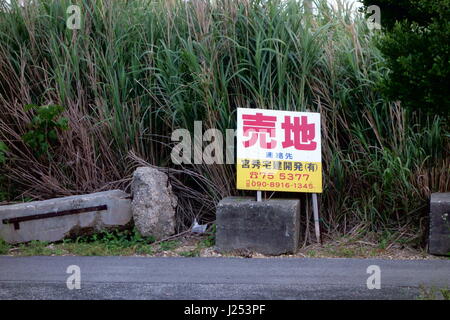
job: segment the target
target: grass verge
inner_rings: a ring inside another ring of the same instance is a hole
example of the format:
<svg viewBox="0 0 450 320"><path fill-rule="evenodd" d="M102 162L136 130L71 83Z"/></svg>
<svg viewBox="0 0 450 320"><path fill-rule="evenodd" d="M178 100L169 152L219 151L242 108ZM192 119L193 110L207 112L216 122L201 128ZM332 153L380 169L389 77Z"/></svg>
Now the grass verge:
<svg viewBox="0 0 450 320"><path fill-rule="evenodd" d="M92 236L66 240L54 243L34 241L25 244L13 245L0 241L0 254L15 256L32 256L36 255L55 256L73 255L78 256L142 256L165 257L229 257L266 258L267 256L249 251L239 251L221 254L214 249L215 239L213 232L202 235L188 233L177 238L158 242L151 238L141 238L136 230L118 232L103 232ZM438 257L430 255L422 248L410 242L405 243L404 239L396 240L395 238L387 241L382 237L378 239L375 235L362 237L352 237L348 236L337 236L325 239L323 244L310 244L302 247L296 254L283 255L279 257L290 258L294 257L301 258L371 258L404 260L421 259L445 259L445 257Z"/></svg>

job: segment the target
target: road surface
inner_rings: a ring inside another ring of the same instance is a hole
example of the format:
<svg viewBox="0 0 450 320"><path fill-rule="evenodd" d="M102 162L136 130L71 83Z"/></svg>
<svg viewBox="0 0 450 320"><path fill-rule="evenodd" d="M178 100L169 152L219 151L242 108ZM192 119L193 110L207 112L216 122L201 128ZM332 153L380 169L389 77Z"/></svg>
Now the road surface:
<svg viewBox="0 0 450 320"><path fill-rule="evenodd" d="M450 260L403 261L399 260L282 258L247 259L243 258L155 258L133 257L14 257L0 256L0 299L227 299L416 299L420 293L419 286L441 288L450 287ZM67 280L72 274L67 274L67 268L72 265L80 266L80 289L68 290ZM367 273L367 268L372 265L380 266L380 289L368 290L367 279L372 275Z"/></svg>

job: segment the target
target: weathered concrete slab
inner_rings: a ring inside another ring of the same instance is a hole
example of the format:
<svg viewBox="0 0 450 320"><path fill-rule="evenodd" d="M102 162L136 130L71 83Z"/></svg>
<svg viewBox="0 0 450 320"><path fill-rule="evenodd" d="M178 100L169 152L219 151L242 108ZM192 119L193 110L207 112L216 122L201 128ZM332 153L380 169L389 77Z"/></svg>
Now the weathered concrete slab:
<svg viewBox="0 0 450 320"><path fill-rule="evenodd" d="M229 197L224 199L218 204L216 222L217 226L216 239L217 250L224 252L238 250L248 250L265 254L274 255L297 252L298 248L300 233L300 200L276 199L266 201L258 202L251 198L233 197Z"/></svg>
<svg viewBox="0 0 450 320"><path fill-rule="evenodd" d="M437 255L450 255L450 192L446 193L432 193L430 200L430 221L429 244L429 253Z"/></svg>
<svg viewBox="0 0 450 320"><path fill-rule="evenodd" d="M132 221L131 206L131 201L128 194L120 190L113 190L104 192L32 202L3 206L0 207L0 237L10 243L17 243L26 242L34 240L47 241L57 241L70 236L75 236L83 234L90 234L104 229L113 228L126 225ZM18 222L16 226L10 219L18 218L23 219L36 218L36 215L43 215L44 213L46 217L33 220ZM82 211L96 206L98 210L71 214L72 210ZM54 217L48 217L47 213L56 213Z"/></svg>

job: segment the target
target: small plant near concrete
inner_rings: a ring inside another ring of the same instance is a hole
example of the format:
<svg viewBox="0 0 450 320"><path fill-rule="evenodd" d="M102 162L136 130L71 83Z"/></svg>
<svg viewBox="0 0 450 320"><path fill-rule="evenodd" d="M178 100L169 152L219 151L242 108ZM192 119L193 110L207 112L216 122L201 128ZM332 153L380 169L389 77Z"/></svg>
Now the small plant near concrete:
<svg viewBox="0 0 450 320"><path fill-rule="evenodd" d="M73 240L66 240L66 243L74 242L77 243L100 243L110 247L130 247L142 245L147 245L156 241L153 237L149 237L143 238L140 234L134 227L132 230L116 230L110 231L106 230L92 235L88 236L79 237Z"/></svg>
<svg viewBox="0 0 450 320"><path fill-rule="evenodd" d="M212 232L205 238L197 242L197 244L195 248L191 250L187 251L183 251L179 252L179 255L185 257L196 257L201 256L202 250L208 248L213 247L215 244L215 225L213 225L214 232Z"/></svg>
<svg viewBox="0 0 450 320"><path fill-rule="evenodd" d="M183 251L179 253L180 256L185 257L198 257L200 254L200 252L197 247L196 249L189 251Z"/></svg>
<svg viewBox="0 0 450 320"><path fill-rule="evenodd" d="M170 251L175 249L180 243L178 240L171 240L169 241L165 241L160 243L160 249L163 251Z"/></svg>
<svg viewBox="0 0 450 320"><path fill-rule="evenodd" d="M418 298L420 300L450 300L450 290L448 287L442 288L433 287L427 288L426 286L422 285L418 288L420 289L420 294Z"/></svg>
<svg viewBox="0 0 450 320"><path fill-rule="evenodd" d="M53 254L52 246L47 242L43 241L39 241L33 240L32 242L21 244L17 247L20 251L22 256L47 256Z"/></svg>
<svg viewBox="0 0 450 320"><path fill-rule="evenodd" d="M3 255L8 254L9 250L12 247L2 239L0 237L0 255Z"/></svg>
<svg viewBox="0 0 450 320"><path fill-rule="evenodd" d="M156 240L152 237L143 237L134 229L132 230L123 230L103 231L92 235L84 236L73 239L66 239L60 242L51 243L39 241L33 241L15 246L8 244L0 239L0 254L7 254L11 252L15 255L25 256L42 255L46 256L53 255L67 255L92 256L140 255L153 255L155 250L152 244Z"/></svg>
<svg viewBox="0 0 450 320"><path fill-rule="evenodd" d="M441 289L441 293L445 301L446 300L450 300L450 289L448 288L443 288L445 289Z"/></svg>
<svg viewBox="0 0 450 320"><path fill-rule="evenodd" d="M308 250L310 251L306 251L308 252L306 253L308 257L316 257L317 253L315 250Z"/></svg>
<svg viewBox="0 0 450 320"><path fill-rule="evenodd" d="M155 252L153 247L149 245L145 246L138 246L135 251L136 254L139 255L153 255Z"/></svg>
<svg viewBox="0 0 450 320"><path fill-rule="evenodd" d="M64 111L64 107L57 105L38 106L33 104L25 105L25 110L28 111L35 110L36 113L29 124L29 131L22 136L23 141L33 150L38 157L47 154L49 155L49 149L57 144L58 140L58 131L67 130L68 128L68 119L61 116Z"/></svg>
<svg viewBox="0 0 450 320"><path fill-rule="evenodd" d="M216 224L211 225L211 229L208 233L207 231L207 235L206 239L203 240L202 243L204 247L211 247L215 245L216 233Z"/></svg>

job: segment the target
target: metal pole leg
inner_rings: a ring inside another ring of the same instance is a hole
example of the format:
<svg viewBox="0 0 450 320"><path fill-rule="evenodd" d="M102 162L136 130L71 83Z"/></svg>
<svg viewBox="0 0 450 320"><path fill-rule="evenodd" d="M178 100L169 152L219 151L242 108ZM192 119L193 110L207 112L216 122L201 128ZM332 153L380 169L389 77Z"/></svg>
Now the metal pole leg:
<svg viewBox="0 0 450 320"><path fill-rule="evenodd" d="M262 200L262 193L261 191L257 191L256 198L257 198L256 200L257 202L261 202Z"/></svg>
<svg viewBox="0 0 450 320"><path fill-rule="evenodd" d="M317 243L320 243L320 234L319 215L318 205L317 194L315 193L312 194L313 209L315 226L315 232Z"/></svg>

